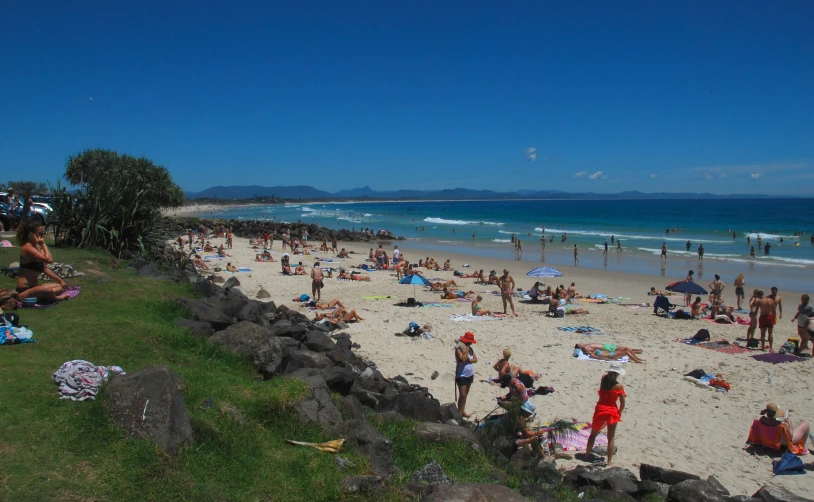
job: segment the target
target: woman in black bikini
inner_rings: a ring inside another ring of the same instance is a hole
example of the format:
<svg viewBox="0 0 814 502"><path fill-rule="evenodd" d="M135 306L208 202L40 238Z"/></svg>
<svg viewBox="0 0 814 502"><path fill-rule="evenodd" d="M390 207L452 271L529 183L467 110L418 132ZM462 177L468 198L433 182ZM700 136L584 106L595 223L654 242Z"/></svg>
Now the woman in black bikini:
<svg viewBox="0 0 814 502"><path fill-rule="evenodd" d="M68 285L45 265L53 262L53 258L45 243L45 228L37 221L28 221L21 226L17 234L17 240L21 247L20 256L20 270L17 280L16 289L21 299L28 298L37 298L40 303L51 303L67 299L66 290ZM38 284L38 277L42 272L56 282L56 284Z"/></svg>

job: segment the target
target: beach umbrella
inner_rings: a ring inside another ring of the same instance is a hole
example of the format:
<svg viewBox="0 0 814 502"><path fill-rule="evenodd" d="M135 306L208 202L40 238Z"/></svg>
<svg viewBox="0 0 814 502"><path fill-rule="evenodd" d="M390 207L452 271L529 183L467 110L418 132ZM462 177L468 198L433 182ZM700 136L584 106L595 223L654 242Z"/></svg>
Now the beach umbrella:
<svg viewBox="0 0 814 502"><path fill-rule="evenodd" d="M707 290L698 284L693 282L683 281L678 281L668 285L665 289L672 292L690 294L700 295L707 294Z"/></svg>
<svg viewBox="0 0 814 502"><path fill-rule="evenodd" d="M544 266L542 267L538 267L528 272L526 276L535 277L558 277L563 275L561 272L551 267Z"/></svg>
<svg viewBox="0 0 814 502"><path fill-rule="evenodd" d="M421 285L431 285L430 281L417 274L406 276L399 281L399 284L410 284L414 286L414 298L415 296L415 286L420 284Z"/></svg>

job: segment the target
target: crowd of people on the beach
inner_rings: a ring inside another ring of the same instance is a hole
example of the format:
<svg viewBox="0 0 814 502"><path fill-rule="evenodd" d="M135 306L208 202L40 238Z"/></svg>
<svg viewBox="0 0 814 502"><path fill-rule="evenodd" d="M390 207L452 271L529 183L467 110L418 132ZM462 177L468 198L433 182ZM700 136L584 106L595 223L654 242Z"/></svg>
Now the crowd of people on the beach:
<svg viewBox="0 0 814 502"><path fill-rule="evenodd" d="M384 270L393 271L397 280L438 271L453 272L453 279L424 281L428 290L440 294L440 300L470 300L471 316L499 317L519 316L514 300L520 296L533 303L548 304L550 317L562 317L568 314L588 314L586 310L572 304L582 297L574 284L553 286L537 281L527 291L518 293L515 281L508 269L496 272L454 270L450 260L441 261L429 256L419 259L417 263L407 259L395 243L390 254L382 244L370 248L365 259L356 267L323 268L317 260L308 273L301 261L291 270L291 255L333 252L337 259L350 259L359 255L338 246L336 238L325 238L317 245L310 244L304 235L298 237L284 233L278 237L282 244L281 268L284 275L309 275L312 290L294 299L314 313L314 321L334 324L359 322L364 320L355 309L349 308L338 297L324 303L321 298L325 277L356 281L370 281L370 275L363 273ZM610 343L579 343L574 346L574 357L610 362L601 379L586 452L577 457L590 463L611 464L615 448L615 431L625 409L625 390L620 378L626 374L621 362L645 363L641 349ZM707 302L701 302L701 295L684 294L684 307L688 308L687 317L696 319L706 315L715 320L722 316L734 322L733 313L747 306L749 318L747 340L752 340L760 329L760 349L773 350L773 328L782 317L782 299L774 287L768 296L756 288L748 303L744 294L746 279L741 273L733 282L736 298L735 305L726 305L722 298L726 286L718 274L710 284ZM508 393L498 399L498 407L509 410L518 436L517 447L529 446L542 458L554 454L544 440L545 432L532 426L537 410L530 397L552 393L555 389L537 384L540 375L510 362L511 350L507 348L493 368L498 373L489 381L506 389ZM476 335L468 330L456 340L454 348L456 403L461 416L468 419L467 400L471 393L478 360ZM214 247L207 238L224 237L227 250L232 248L231 230L223 227L198 236L189 233L187 242L180 236L177 242L182 249L186 243L195 253L193 263L204 271L209 268L196 251L213 252L221 257L226 256L224 245ZM795 353L801 354L811 346L814 354L814 307L810 304L808 295L803 295L797 314L792 319L798 326L799 342ZM761 423L789 428L792 444L804 443L808 435L808 424L803 422L794 427L777 404L769 403L760 418ZM474 285L492 285L497 287L503 309L489 309L483 305L483 295L461 283L465 279L472 279ZM276 235L265 234L249 240L258 261L276 261L271 253ZM593 453L596 438L604 429L608 441L607 460ZM652 287L649 293L667 301L667 313L674 306L669 301L670 291L659 291ZM690 269L683 283L694 283L694 272ZM516 253L522 252L520 241L512 235ZM422 334L431 328L426 325L411 331ZM574 244L574 262L578 264L578 246ZM703 246L699 244L699 259L703 258ZM620 245L613 235L610 242ZM661 253L666 260L666 245Z"/></svg>

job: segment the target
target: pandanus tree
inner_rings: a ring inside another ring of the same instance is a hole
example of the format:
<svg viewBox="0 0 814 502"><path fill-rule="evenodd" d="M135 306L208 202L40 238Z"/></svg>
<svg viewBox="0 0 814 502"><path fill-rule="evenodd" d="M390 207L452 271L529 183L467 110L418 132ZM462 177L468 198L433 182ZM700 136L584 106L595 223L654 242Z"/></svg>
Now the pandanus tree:
<svg viewBox="0 0 814 502"><path fill-rule="evenodd" d="M174 183L168 170L143 157L139 158L109 150L95 149L82 151L66 159L65 178L70 184L80 187L76 192L70 193L59 185L52 189L54 196L54 213L50 223L54 226L57 244L87 248L100 247L108 250L118 257L131 257L139 254L150 257L163 247L165 234L162 223L162 209L180 206L184 200L183 190Z"/></svg>

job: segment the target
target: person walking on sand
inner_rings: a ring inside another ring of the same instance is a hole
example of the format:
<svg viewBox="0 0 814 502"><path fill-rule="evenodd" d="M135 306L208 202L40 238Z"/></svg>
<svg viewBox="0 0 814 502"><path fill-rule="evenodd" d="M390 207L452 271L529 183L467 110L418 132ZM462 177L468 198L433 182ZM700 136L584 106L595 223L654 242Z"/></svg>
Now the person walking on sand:
<svg viewBox="0 0 814 502"><path fill-rule="evenodd" d="M574 244L573 254L574 256L574 266L578 266L579 262L578 255L578 248L577 244Z"/></svg>
<svg viewBox="0 0 814 502"><path fill-rule="evenodd" d="M312 268L310 275L312 280L312 297L319 301L321 300L321 290L323 286L323 282L324 274L322 270L318 261L317 260Z"/></svg>
<svg viewBox="0 0 814 502"><path fill-rule="evenodd" d="M507 303L510 305L514 316L518 317L513 303L512 294L515 288L515 281L509 273L509 269L504 269L503 275L499 277L498 282L501 289L501 293L504 309L504 314L507 314Z"/></svg>
<svg viewBox="0 0 814 502"><path fill-rule="evenodd" d="M623 384L619 382L618 378L625 375L625 371L619 363L612 363L609 369L602 377L598 393L599 397L591 423L591 430L588 440L584 459L598 464L612 465L612 459L615 452L615 434L618 423L622 421L621 416L624 410L626 393ZM593 455L592 451L598 435L606 425L608 429L607 433L608 443L607 447L608 457L606 464L600 457Z"/></svg>
<svg viewBox="0 0 814 502"><path fill-rule="evenodd" d="M467 332L455 342L455 358L456 362L455 381L457 392L456 400L458 409L464 419L472 416L465 411L466 402L469 391L474 380L474 369L473 364L478 362L478 358L473 349L472 345L476 344L475 335L471 332Z"/></svg>

